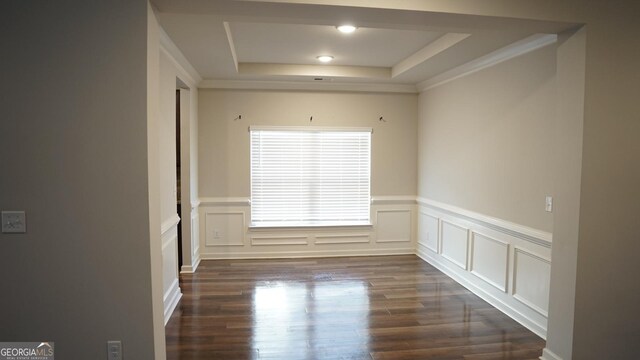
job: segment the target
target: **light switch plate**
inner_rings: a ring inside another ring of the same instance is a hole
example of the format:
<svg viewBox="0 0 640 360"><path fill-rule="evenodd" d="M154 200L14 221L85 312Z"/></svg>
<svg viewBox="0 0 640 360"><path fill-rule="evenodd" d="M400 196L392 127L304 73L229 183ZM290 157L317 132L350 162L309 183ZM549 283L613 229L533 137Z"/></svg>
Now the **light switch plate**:
<svg viewBox="0 0 640 360"><path fill-rule="evenodd" d="M552 212L553 208L553 200L552 196L546 196L545 201L545 211L550 212Z"/></svg>
<svg viewBox="0 0 640 360"><path fill-rule="evenodd" d="M26 216L24 211L1 211L2 233L26 233Z"/></svg>
<svg viewBox="0 0 640 360"><path fill-rule="evenodd" d="M122 342L120 341L109 341L107 342L108 354L108 360L121 360L123 359L122 352Z"/></svg>

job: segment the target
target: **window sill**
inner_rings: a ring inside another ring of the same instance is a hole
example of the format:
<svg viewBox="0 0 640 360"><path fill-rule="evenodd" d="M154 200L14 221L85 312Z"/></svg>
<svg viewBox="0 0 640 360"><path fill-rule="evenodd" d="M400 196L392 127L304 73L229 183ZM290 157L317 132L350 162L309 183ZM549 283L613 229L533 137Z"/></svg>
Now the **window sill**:
<svg viewBox="0 0 640 360"><path fill-rule="evenodd" d="M367 221L360 222L269 222L253 223L249 226L249 230L270 230L277 229L281 230L292 229L317 229L340 228L370 228L374 225Z"/></svg>

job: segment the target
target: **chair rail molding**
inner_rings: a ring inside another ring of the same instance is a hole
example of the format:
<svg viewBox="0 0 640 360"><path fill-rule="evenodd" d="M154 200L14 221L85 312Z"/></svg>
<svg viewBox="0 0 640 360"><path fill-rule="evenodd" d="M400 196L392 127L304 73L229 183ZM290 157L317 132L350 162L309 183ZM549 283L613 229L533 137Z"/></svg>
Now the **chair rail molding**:
<svg viewBox="0 0 640 360"><path fill-rule="evenodd" d="M250 198L246 197L205 197L199 199L198 204L199 207L204 207L227 206L250 206Z"/></svg>
<svg viewBox="0 0 640 360"><path fill-rule="evenodd" d="M416 204L416 196L399 195L394 196L373 196L371 199L371 205L386 205L407 204Z"/></svg>
<svg viewBox="0 0 640 360"><path fill-rule="evenodd" d="M171 217L162 222L161 227L161 235L163 235L169 231L176 226L177 226L181 219L180 218L177 214L173 214Z"/></svg>
<svg viewBox="0 0 640 360"><path fill-rule="evenodd" d="M199 226L201 259L253 258L301 257L415 254L415 223L417 206L414 195L403 196L378 196L371 199L371 224L359 226L338 226L280 227L252 227L250 206L252 201L247 197L200 197L198 211L201 220Z"/></svg>
<svg viewBox="0 0 640 360"><path fill-rule="evenodd" d="M552 234L547 232L489 216L426 198L418 197L417 202L419 205L434 209L441 212L458 217L463 219L494 230L529 241L547 248L551 248L552 240Z"/></svg>
<svg viewBox="0 0 640 360"><path fill-rule="evenodd" d="M418 198L418 230L416 254L420 257L446 274L501 311L543 338L546 337L552 235L549 233L428 199Z"/></svg>

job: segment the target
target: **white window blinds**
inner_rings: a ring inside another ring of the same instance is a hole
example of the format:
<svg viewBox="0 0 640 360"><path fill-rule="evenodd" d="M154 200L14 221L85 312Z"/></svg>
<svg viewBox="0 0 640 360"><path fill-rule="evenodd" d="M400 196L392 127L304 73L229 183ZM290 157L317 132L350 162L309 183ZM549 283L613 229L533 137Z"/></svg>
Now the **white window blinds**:
<svg viewBox="0 0 640 360"><path fill-rule="evenodd" d="M284 129L256 128L252 127L250 131L251 143L251 217L254 226L284 226L368 224L370 220L370 180L371 130L355 129Z"/></svg>

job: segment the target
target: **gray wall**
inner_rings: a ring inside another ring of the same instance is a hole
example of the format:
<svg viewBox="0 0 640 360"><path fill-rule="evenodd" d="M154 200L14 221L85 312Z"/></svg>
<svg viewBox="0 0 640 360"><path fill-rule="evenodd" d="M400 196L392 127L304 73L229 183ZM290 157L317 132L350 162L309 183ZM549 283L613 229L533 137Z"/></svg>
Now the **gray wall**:
<svg viewBox="0 0 640 360"><path fill-rule="evenodd" d="M547 348L553 349L554 353L566 359L570 358L572 350L576 273L577 249L579 221L580 191L580 183L582 163L582 139L584 110L584 98L585 46L586 32L583 28L580 32L568 31L559 36L557 47L558 74L557 79L557 115L554 122L553 137L554 142L553 155L554 192L556 205L554 213L554 237L552 253L552 261L554 273L550 282L550 296L548 329Z"/></svg>
<svg viewBox="0 0 640 360"><path fill-rule="evenodd" d="M3 51L0 61L3 83L0 99L0 164L0 208L6 210L26 210L28 233L23 235L0 234L0 282L2 286L0 340L5 341L55 341L57 359L106 359L106 340L122 340L127 359L154 359L150 263L149 206L147 180L147 51L147 1L120 2L4 1L0 10L0 35Z"/></svg>
<svg viewBox="0 0 640 360"><path fill-rule="evenodd" d="M546 195L553 195L553 125L555 120L556 72L555 46L551 45L422 92L419 103L419 196L515 223L550 232L553 226L553 216L544 209Z"/></svg>
<svg viewBox="0 0 640 360"><path fill-rule="evenodd" d="M592 1L590 9L591 21L587 22L586 39L586 75L580 211L573 352L574 359L636 359L640 353L640 307L640 283L637 279L640 269L637 257L640 252L640 234L638 227L640 216L640 93L640 49L638 45L640 2L634 1L602 2Z"/></svg>

